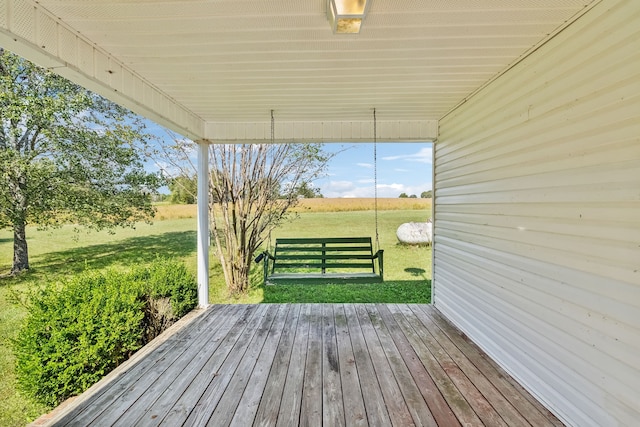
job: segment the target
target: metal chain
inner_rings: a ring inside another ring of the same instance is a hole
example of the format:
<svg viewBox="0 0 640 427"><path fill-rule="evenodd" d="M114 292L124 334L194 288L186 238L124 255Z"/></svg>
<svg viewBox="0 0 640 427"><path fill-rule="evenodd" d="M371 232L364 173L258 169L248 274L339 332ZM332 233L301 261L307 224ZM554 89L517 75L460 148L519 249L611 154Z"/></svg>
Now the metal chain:
<svg viewBox="0 0 640 427"><path fill-rule="evenodd" d="M378 226L378 201L377 178L377 123L376 110L374 107L373 111L374 131L374 145L373 143L374 153L374 200L375 230L376 250L380 249L379 237Z"/></svg>
<svg viewBox="0 0 640 427"><path fill-rule="evenodd" d="M271 118L271 141L272 145L274 144L275 140L275 127L274 110L272 109L270 110ZM268 246L269 250L273 250L272 244L271 231L270 229L268 236Z"/></svg>
<svg viewBox="0 0 640 427"><path fill-rule="evenodd" d="M270 110L271 114L271 143L273 144L275 141L275 126L274 113L274 109Z"/></svg>

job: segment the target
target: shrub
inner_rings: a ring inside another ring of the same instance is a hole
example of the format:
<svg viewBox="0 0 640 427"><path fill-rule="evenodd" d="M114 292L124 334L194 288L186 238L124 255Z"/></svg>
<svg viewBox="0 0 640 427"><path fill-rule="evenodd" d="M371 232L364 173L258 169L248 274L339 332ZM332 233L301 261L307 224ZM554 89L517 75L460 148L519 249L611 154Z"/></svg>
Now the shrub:
<svg viewBox="0 0 640 427"><path fill-rule="evenodd" d="M137 279L141 284L143 290L141 294L145 302L144 334L143 339L145 343L151 340L161 333L172 324L191 310L197 305L197 283L195 279L183 263L164 259L157 259L149 268L136 271Z"/></svg>
<svg viewBox="0 0 640 427"><path fill-rule="evenodd" d="M196 281L180 262L158 259L147 268L138 268L126 273L114 271L81 273L61 286L52 284L30 296L27 318L14 343L18 384L26 393L42 403L53 406L74 395L81 393L128 358L143 345L196 305L197 298ZM162 321L157 321L157 311L152 308L161 305L158 301L165 301Z"/></svg>

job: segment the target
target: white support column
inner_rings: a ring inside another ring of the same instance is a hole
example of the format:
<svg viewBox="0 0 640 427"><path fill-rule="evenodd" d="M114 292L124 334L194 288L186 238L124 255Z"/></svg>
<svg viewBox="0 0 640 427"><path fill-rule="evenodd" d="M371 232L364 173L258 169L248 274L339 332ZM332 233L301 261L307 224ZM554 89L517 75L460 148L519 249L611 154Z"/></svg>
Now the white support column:
<svg viewBox="0 0 640 427"><path fill-rule="evenodd" d="M436 146L437 140L432 141L432 187L431 210L432 233L431 240L431 277L432 275L431 284L431 304L436 306L436 291L435 268L435 248L436 226L435 216L436 214L436 207L435 203L436 199Z"/></svg>
<svg viewBox="0 0 640 427"><path fill-rule="evenodd" d="M198 291L198 303L200 307L206 307L209 302L208 290L209 284L209 243L210 239L209 232L208 202L209 190L208 144L202 141L198 143L197 194L197 269Z"/></svg>

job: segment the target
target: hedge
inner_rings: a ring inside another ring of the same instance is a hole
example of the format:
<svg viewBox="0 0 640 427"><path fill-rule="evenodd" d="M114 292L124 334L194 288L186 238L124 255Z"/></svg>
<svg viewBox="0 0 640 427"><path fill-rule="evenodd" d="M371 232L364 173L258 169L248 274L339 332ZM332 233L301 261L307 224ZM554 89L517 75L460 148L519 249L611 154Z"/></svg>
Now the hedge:
<svg viewBox="0 0 640 427"><path fill-rule="evenodd" d="M14 343L18 384L25 393L46 405L55 406L70 397L81 393L128 358L138 349L196 306L197 302L197 285L195 279L181 262L164 259L158 259L147 267L139 267L127 272L115 271L87 271L71 278L65 284L49 284L29 297L28 315Z"/></svg>

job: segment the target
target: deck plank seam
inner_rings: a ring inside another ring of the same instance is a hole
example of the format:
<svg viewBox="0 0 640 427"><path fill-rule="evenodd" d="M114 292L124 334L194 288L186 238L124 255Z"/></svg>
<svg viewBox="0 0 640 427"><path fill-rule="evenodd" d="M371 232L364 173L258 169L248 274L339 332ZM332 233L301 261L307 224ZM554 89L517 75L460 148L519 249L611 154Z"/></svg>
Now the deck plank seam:
<svg viewBox="0 0 640 427"><path fill-rule="evenodd" d="M397 396L403 396L398 380L392 367L384 351L384 349L376 331L369 313L369 308L372 304L357 304L356 310L372 360L375 372L378 377L378 381L387 380L384 385L381 384L384 400L389 410L390 421L394 425L414 425L414 421L406 402L403 397L401 402L397 400ZM371 339L367 341L367 330ZM375 359L378 361L374 361L375 355L380 355Z"/></svg>
<svg viewBox="0 0 640 427"><path fill-rule="evenodd" d="M134 416L138 409L137 405L144 405L145 400L149 399L149 392L161 387L162 382L170 377L172 368L183 358L185 354L192 350L194 346L186 346L184 341L177 339L176 351L171 353L171 357L164 357L159 362L154 365L154 369L146 371L148 373L141 377L134 383L132 387L128 387L125 392L121 393L116 400L119 404L109 406L111 411L100 415L101 422L108 420L114 426L121 425L130 426L133 422L127 419ZM197 342L202 342L210 337L214 336L219 330L219 325L215 328L207 327L203 327L202 331ZM235 307L225 311L229 317L238 310ZM217 319L225 316L225 312L213 317L210 310L209 317ZM214 325L214 320L210 319L205 325Z"/></svg>
<svg viewBox="0 0 640 427"><path fill-rule="evenodd" d="M398 367L394 371L406 401L412 401L408 393L416 394L413 398L415 405L409 405L417 425L442 425L453 426L457 425L457 420L446 401L429 375L415 350L389 312L385 312L385 305L377 304L371 307L370 314L375 313L379 318L379 323L375 329L383 344L383 348L389 359L396 356ZM408 375L409 380L404 380L397 375Z"/></svg>
<svg viewBox="0 0 640 427"><path fill-rule="evenodd" d="M366 375L359 376L361 383L360 385L364 401L365 411L367 419L374 425L391 425L391 419L385 402L381 384L376 374L374 364L368 349L366 340L360 324L355 306L351 304L343 306L347 320L347 325L349 330L351 343L354 353L356 369L359 373L362 372ZM370 387L367 387L369 381L373 381Z"/></svg>
<svg viewBox="0 0 640 427"><path fill-rule="evenodd" d="M233 347L232 345L227 346L226 343L237 343L239 338L244 332L258 311L247 305L245 311L239 319L229 318L234 324L233 326L222 339L217 351L211 353L202 367L199 372L207 371L201 378L208 378L210 381L197 381L189 383L176 400L172 403L171 407L160 421L160 424L171 425L176 425L180 419L180 414L184 414L185 420L195 408L195 406L188 408L181 402L186 401L190 402L199 400L207 389L211 380L218 374L216 372L227 358ZM214 371L213 376L208 371Z"/></svg>
<svg viewBox="0 0 640 427"><path fill-rule="evenodd" d="M243 392L239 399L237 408L230 425L238 425L242 427L253 424L262 398L263 397L269 374L273 365L275 356L292 310L290 304L284 304L279 306L275 317L267 334L264 342L251 372L248 376ZM258 390L260 395L256 396Z"/></svg>
<svg viewBox="0 0 640 427"><path fill-rule="evenodd" d="M148 419L149 424L152 419L154 424L164 419L171 408L168 404L166 409L160 411L153 409L163 405L163 398L166 400L165 396L172 396L176 391L181 390L180 395L188 385L181 384L188 380L191 382L200 374L210 357L205 355L210 351L212 356L220 347L226 337L238 322L236 316L242 319L248 311L248 306L237 306L237 308L226 315L222 322L216 324L217 328L208 335L201 336L196 345L190 345L180 358L175 360L172 365L173 366L178 363L182 363L184 358L189 357L188 361L182 369L175 369L172 380L150 405L144 408L135 420L128 420L122 417L117 422L127 426L132 425L144 425L144 417L150 413L155 412L153 416Z"/></svg>
<svg viewBox="0 0 640 427"><path fill-rule="evenodd" d="M422 340L419 332L415 330L406 317L400 310L394 312L386 306L380 305L379 309L383 314L386 324L391 326L395 325L392 336L398 347L402 346L411 349L411 354L400 353L409 367L412 357L419 362L411 371L417 383L421 384L420 390L425 401L434 415L435 419L439 425L454 425L463 421L455 414L450 401L444 396L449 396L441 386L440 381L442 376L451 379L440 365L440 379L433 370L431 365L427 366L421 354L421 348L430 355L431 359L437 364L437 358L431 353L430 349ZM462 393L455 387L457 394L463 399ZM433 397L428 395L427 388L433 393ZM416 339L412 339L406 335L410 334Z"/></svg>
<svg viewBox="0 0 640 427"><path fill-rule="evenodd" d="M473 410L485 425L500 426L506 427L508 423L502 416L492 403L493 399L488 398L486 390L484 393L479 389L478 382L482 382L484 375L480 370L479 372L470 361L466 354L455 346L451 347L451 343L447 341L443 332L436 324L430 324L435 328L429 328L429 325L425 324L428 332L434 339L437 344L447 355L449 359L453 361L456 371L461 372L461 377L454 376L450 376L457 389L464 387L468 389L463 394ZM492 388L494 387L490 383L486 382Z"/></svg>
<svg viewBox="0 0 640 427"><path fill-rule="evenodd" d="M238 365L233 366L236 360L239 365L241 359L247 351L258 329L258 325L267 317L268 308L266 305L257 307L253 310L253 314L249 322L244 327L236 342L231 347L223 356L216 373L210 377L206 387L183 421L183 425L203 425L205 422L215 410ZM161 425L171 425L165 417ZM228 373L226 373L230 363L232 370ZM233 357L238 351L239 357ZM202 408L205 408L206 414Z"/></svg>
<svg viewBox="0 0 640 427"><path fill-rule="evenodd" d="M282 392L282 397L280 403L276 422L276 426L288 425L285 418L287 401L285 397L291 394L295 399L288 412L290 416L296 418L298 425L300 421L301 404L304 385L304 373L306 369L310 323L308 321L311 312L311 308L309 304L304 304L300 311L300 315L293 340L291 353ZM302 351L299 353L304 353L304 360L297 372L290 369L291 365L296 357L303 358L293 352L296 348ZM301 379L299 387L292 376L298 373ZM291 388L294 388L293 393Z"/></svg>
<svg viewBox="0 0 640 427"><path fill-rule="evenodd" d="M286 377L291 361L294 341L301 313L301 305L297 304L292 304L289 314L285 323L288 327L284 329L277 347L274 356L269 372L267 376L266 385L263 391L252 425L256 426L275 425L277 421L278 410L283 399Z"/></svg>
<svg viewBox="0 0 640 427"><path fill-rule="evenodd" d="M466 352L452 340L447 331L440 323L436 321L427 310L420 310L424 317L418 316L422 320L431 322L425 325L438 343L466 376L475 389L468 400L485 424L498 423L505 425L527 426L531 425L492 382L488 380L484 372L477 367L471 358L479 351L475 349ZM484 402L491 406L491 412L485 412ZM478 393L483 399L477 398ZM433 328L428 328L430 324Z"/></svg>
<svg viewBox="0 0 640 427"><path fill-rule="evenodd" d="M212 426L230 425L233 417L239 406L243 394L250 380L251 374L257 363L260 355L274 323L278 318L283 310L284 305L269 305L265 321L260 325L249 346L239 362L235 367L233 374L229 379L228 384L221 396L218 404L229 410L221 411L217 411L213 410L208 419L205 425Z"/></svg>
<svg viewBox="0 0 640 427"><path fill-rule="evenodd" d="M420 358L424 367L434 382L461 425L469 425L484 424L478 414L469 401L465 389L467 385L473 386L468 378L453 361L445 350L426 327L416 319L415 315L407 305L403 305L400 310L402 317L407 320L410 328L417 332L416 342L412 342L415 350L424 349L424 355Z"/></svg>
<svg viewBox="0 0 640 427"><path fill-rule="evenodd" d="M504 403L506 402L510 407L509 412L514 411L520 418L519 422L524 422L526 426L536 426L546 424L544 415L527 400L522 400L518 398L525 389L518 390L511 384L506 385L495 378L496 374L500 377L505 378L509 376L497 364L491 363L483 356L483 352L476 346L470 343L469 339L450 323L433 307L421 307L421 312L425 319L429 319L429 323L435 326L440 332L441 336L440 340L457 349L473 368L479 372L487 382L477 386L481 392L488 382L491 389L500 395ZM531 422L523 411L525 405L529 410L533 410L543 418L537 422ZM504 405L493 405L497 412L504 418ZM462 369L467 365L457 365ZM454 329L459 332L452 335ZM479 363L478 357L481 358L482 363ZM489 393L487 389L483 394ZM506 419L505 422L511 423Z"/></svg>
<svg viewBox="0 0 640 427"><path fill-rule="evenodd" d="M143 347L144 352L140 353L138 357L133 358L129 359L128 368L110 380L106 376L104 385L99 391L92 394L90 400L85 403L101 407L100 402L104 400L109 392L115 389L118 396L125 392L129 386L122 383L125 381L130 382L129 375L135 372L136 378L140 378L146 373L152 370L161 360L164 354L170 354L172 349L180 345L180 338L185 335L189 336L193 333L192 329L196 329L209 321L206 309L190 322L191 329L184 327L180 329L173 335L171 335L158 345L147 348ZM83 413L81 409L68 413L62 418L54 420L54 424L64 426L73 424L78 425L87 424L98 417L102 415L107 408L103 406L103 410L90 420L83 420ZM149 352L149 348L155 348L155 351Z"/></svg>

